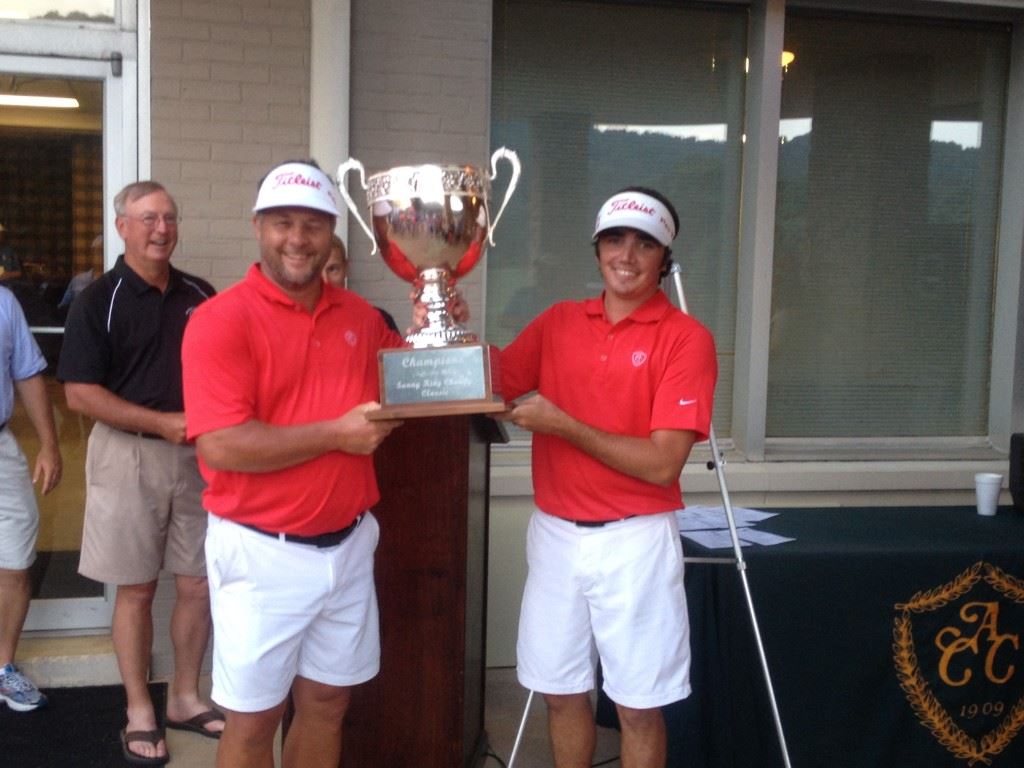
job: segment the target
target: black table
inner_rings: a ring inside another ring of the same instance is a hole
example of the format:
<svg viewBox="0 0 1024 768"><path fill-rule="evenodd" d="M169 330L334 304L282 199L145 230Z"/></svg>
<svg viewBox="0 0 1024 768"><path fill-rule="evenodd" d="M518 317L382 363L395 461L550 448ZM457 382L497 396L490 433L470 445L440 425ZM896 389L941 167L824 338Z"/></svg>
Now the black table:
<svg viewBox="0 0 1024 768"><path fill-rule="evenodd" d="M973 766L1024 767L1024 606L1024 519L1007 506L994 518L981 517L968 507L788 509L755 527L797 538L785 545L744 547L748 576L793 768L860 768ZM783 765L740 579L734 564L688 563L686 582L692 626L693 695L666 708L670 768L773 768ZM731 550L707 550L684 538L687 557L731 556ZM608 701L599 701L599 721L608 724Z"/></svg>

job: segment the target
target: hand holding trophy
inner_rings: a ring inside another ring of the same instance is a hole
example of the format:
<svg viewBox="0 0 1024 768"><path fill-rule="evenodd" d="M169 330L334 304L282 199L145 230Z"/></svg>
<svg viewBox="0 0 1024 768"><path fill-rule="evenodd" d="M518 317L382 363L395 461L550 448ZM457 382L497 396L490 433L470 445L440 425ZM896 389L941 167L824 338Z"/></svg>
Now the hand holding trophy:
<svg viewBox="0 0 1024 768"><path fill-rule="evenodd" d="M452 317L448 307L454 293L454 282L470 272L483 256L488 245L494 245L493 232L518 183L521 167L516 152L501 147L492 154L490 176L473 166L443 165L401 166L366 177L363 165L351 157L338 168L338 188L350 211L373 243L371 253L378 253L397 276L413 284L416 300L426 307L426 322L406 339L412 348L380 352L380 419L503 411L506 405L494 392L498 374L494 347L485 344ZM497 162L502 159L509 161L513 171L502 205L492 220L490 213L490 184L497 176ZM361 187L365 190L373 228L367 225L346 189L345 178L350 170L358 170Z"/></svg>

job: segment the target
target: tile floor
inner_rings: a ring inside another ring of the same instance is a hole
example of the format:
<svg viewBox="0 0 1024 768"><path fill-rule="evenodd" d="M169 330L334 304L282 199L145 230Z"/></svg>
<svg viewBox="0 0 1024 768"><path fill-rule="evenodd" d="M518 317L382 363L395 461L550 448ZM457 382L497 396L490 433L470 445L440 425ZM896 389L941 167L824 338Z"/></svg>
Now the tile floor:
<svg viewBox="0 0 1024 768"><path fill-rule="evenodd" d="M486 672L486 684L485 725L491 750L497 758L489 757L477 768L499 768L508 764L522 717L528 694L516 681L513 668L488 668ZM546 731L546 719L543 702L538 697L534 698L513 768L551 768L551 760ZM216 741L177 731L167 731L168 747L172 756L171 766L178 768L213 768L215 761ZM615 767L622 765L618 759L618 735L615 731L599 728L594 764Z"/></svg>

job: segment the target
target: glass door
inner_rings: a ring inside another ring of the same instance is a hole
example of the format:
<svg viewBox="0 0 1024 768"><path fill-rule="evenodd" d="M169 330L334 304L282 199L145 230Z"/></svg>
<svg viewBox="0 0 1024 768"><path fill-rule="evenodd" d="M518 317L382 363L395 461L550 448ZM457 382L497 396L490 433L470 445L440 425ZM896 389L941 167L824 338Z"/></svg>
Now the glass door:
<svg viewBox="0 0 1024 768"><path fill-rule="evenodd" d="M125 98L124 72L109 61L0 56L0 96L43 97L60 101L10 100L0 106L0 222L3 226L1 247L10 249L0 276L0 284L14 292L47 361L47 387L52 401L64 464L63 481L47 497L38 496L41 516L37 560L32 571L33 598L25 630L71 630L109 627L113 605L103 585L77 575L85 495L85 449L92 422L68 409L61 386L54 377L63 339L64 319L75 295L105 270L118 246L109 199L127 181L126 169L137 167L137 139L127 130L126 109L135 114L135 106ZM19 402L10 425L31 466L38 449L37 438Z"/></svg>

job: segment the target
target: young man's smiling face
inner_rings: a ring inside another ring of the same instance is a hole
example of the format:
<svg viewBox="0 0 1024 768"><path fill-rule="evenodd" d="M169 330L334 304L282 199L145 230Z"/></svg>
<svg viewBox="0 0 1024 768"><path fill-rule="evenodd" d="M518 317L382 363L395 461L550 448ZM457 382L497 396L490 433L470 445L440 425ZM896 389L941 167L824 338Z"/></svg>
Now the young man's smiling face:
<svg viewBox="0 0 1024 768"><path fill-rule="evenodd" d="M598 261L607 294L621 300L642 303L659 290L665 248L649 235L636 229L621 227L606 230L598 235L597 244Z"/></svg>

